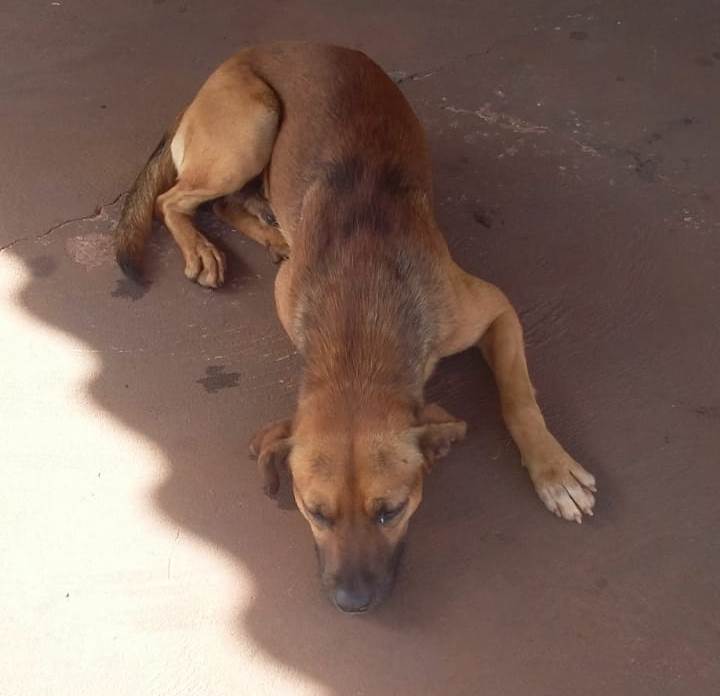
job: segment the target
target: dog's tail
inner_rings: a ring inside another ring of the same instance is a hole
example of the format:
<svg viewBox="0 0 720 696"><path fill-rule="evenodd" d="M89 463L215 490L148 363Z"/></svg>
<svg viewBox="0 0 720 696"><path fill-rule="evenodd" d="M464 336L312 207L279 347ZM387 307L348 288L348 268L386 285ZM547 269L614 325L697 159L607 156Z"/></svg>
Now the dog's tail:
<svg viewBox="0 0 720 696"><path fill-rule="evenodd" d="M177 173L170 151L170 145L180 119L178 118L174 126L162 139L139 174L124 202L120 218L116 230L116 261L126 275L137 282L142 282L142 257L146 241L151 232L156 200L159 195L170 188L176 179Z"/></svg>

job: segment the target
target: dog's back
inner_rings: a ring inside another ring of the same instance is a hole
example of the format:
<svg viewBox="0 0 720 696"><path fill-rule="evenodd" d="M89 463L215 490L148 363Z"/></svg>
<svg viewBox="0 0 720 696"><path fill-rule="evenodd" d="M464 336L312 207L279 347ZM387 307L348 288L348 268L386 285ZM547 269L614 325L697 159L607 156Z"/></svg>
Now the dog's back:
<svg viewBox="0 0 720 696"><path fill-rule="evenodd" d="M246 64L276 92L282 105L282 120L273 151L266 179L269 197L282 228L290 233L295 227L308 188L320 180L328 191L342 195L374 191L396 197L411 188L429 197L431 189L429 158L423 130L409 105L396 85L374 62L361 52L334 46L300 43L282 43L247 49L232 59Z"/></svg>
<svg viewBox="0 0 720 696"><path fill-rule="evenodd" d="M232 59L248 66L276 92L282 107L282 120L265 177L267 194L282 231L290 238L292 262L286 270L297 324L294 331L306 347L345 346L306 363L321 371L317 378L326 381L327 372L351 373L368 359L397 378L401 375L418 384L436 319L428 298L438 297L436 277L439 263L448 255L443 237L436 229L432 211L429 155L423 130L405 98L390 78L362 52L331 46L293 43L251 48ZM313 369L308 369L305 380L313 378ZM336 360L349 362L344 367L334 364Z"/></svg>

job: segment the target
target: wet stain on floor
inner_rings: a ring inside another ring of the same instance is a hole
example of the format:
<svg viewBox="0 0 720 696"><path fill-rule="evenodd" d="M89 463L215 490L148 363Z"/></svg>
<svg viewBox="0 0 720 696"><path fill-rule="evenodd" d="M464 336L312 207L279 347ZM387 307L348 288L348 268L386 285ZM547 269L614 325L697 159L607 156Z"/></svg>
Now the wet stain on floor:
<svg viewBox="0 0 720 696"><path fill-rule="evenodd" d="M124 277L117 280L116 288L111 293L112 297L129 299L133 301L136 301L142 298L146 293L148 289L147 284L141 284L130 279Z"/></svg>
<svg viewBox="0 0 720 696"><path fill-rule="evenodd" d="M47 255L38 256L27 262L28 267L34 278L45 278L51 276L57 267L57 260Z"/></svg>
<svg viewBox="0 0 720 696"><path fill-rule="evenodd" d="M223 389L233 388L239 386L240 373L236 372L225 372L225 365L219 365L215 366L210 366L206 368L206 377L196 380L197 383L201 384L207 393L216 393Z"/></svg>

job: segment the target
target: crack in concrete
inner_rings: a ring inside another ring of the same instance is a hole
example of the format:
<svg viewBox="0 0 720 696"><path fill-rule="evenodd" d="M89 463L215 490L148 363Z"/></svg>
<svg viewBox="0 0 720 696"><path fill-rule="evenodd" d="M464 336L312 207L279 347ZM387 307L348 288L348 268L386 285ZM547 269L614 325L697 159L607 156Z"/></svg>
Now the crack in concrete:
<svg viewBox="0 0 720 696"><path fill-rule="evenodd" d="M530 34L526 34L497 40L484 49L479 51L475 51L455 57L437 66L427 69L421 70L411 73L407 73L401 70L396 70L388 73L398 86L406 82L423 80L427 78L449 69L458 64L476 58L486 56L503 43L516 40Z"/></svg>
<svg viewBox="0 0 720 696"><path fill-rule="evenodd" d="M34 242L47 237L57 231L71 224L80 222L96 220L102 218L105 214L106 209L116 205L120 200L129 191L124 191L119 194L111 201L97 206L92 214L68 219L54 225L44 232L34 236L28 235L14 240L4 245L0 246L0 253L8 250L17 245L26 241L32 241Z"/></svg>
<svg viewBox="0 0 720 696"><path fill-rule="evenodd" d="M536 34L537 30L531 31L495 40L485 48L477 51L473 51L450 59L449 60L434 67L409 73L402 70L391 71L388 73L396 84L400 85L406 82L419 81L435 75L451 68L463 62L488 55L502 45L508 43L524 39L532 36Z"/></svg>
<svg viewBox="0 0 720 696"><path fill-rule="evenodd" d="M442 67L426 72L418 72L407 74L403 71L392 71L390 74L396 84L400 85L408 81L413 81L422 80L432 76L439 70L443 68Z"/></svg>
<svg viewBox="0 0 720 696"><path fill-rule="evenodd" d="M418 71L408 74L403 71L394 71L390 73L396 84L400 85L405 82L422 80L449 69L459 63L489 54L501 41L493 43L490 47L481 51L476 51L453 58L446 62L432 68Z"/></svg>

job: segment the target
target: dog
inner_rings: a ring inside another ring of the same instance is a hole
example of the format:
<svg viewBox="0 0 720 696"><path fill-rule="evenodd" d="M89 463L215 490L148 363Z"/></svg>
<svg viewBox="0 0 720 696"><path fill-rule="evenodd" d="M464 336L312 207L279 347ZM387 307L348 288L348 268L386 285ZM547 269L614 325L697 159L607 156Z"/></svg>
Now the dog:
<svg viewBox="0 0 720 696"><path fill-rule="evenodd" d="M225 256L194 227L193 216L199 205L212 201L219 218L265 246L280 263L274 287L278 319L305 362L295 416L263 427L250 444L268 495L278 493L280 466L289 465L295 501L313 533L324 587L339 610L352 613L364 612L389 596L408 523L421 501L424 473L466 434L466 425L438 405L424 403L423 387L440 359L475 346L481 350L496 379L504 419L542 503L559 517L576 522L593 513L595 478L565 451L547 428L528 375L521 324L507 297L496 287L463 271L453 260L433 214L430 158L423 128L395 83L364 53L335 46L295 42L247 47L221 65L209 78L157 147L126 199L117 228L117 262L129 277L142 278L141 255L155 215L164 222L183 254L185 276L203 286L217 289L225 281Z"/></svg>

